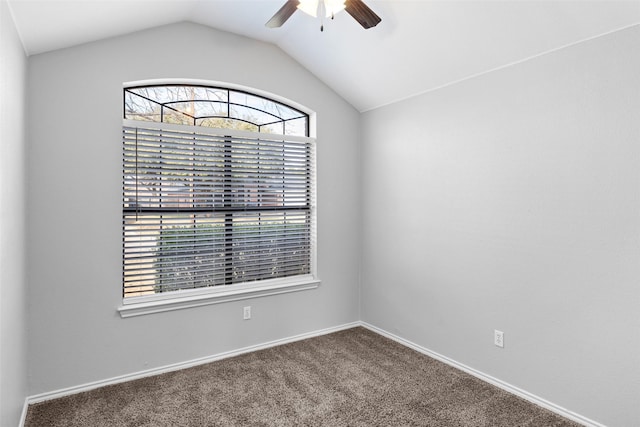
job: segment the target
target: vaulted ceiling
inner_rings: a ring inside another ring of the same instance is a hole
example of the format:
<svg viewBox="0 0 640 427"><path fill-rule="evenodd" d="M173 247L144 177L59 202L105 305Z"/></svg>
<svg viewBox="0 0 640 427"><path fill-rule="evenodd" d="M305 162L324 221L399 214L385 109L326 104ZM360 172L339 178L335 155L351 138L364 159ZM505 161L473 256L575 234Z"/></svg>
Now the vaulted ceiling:
<svg viewBox="0 0 640 427"><path fill-rule="evenodd" d="M383 20L377 27L365 30L344 12L324 24L324 31L320 32L320 20L297 11L281 29L267 29L264 24L286 0L8 0L26 52L31 55L175 22L190 21L275 44L308 69L360 111L365 111L590 38L640 23L640 1L542 0L463 1L457 0L364 0Z"/></svg>

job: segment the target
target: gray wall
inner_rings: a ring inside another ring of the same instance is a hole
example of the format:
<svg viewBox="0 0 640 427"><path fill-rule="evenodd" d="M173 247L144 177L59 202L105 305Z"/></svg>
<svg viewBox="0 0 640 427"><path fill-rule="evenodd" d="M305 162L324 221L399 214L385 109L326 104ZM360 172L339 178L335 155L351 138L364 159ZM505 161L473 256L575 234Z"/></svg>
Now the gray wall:
<svg viewBox="0 0 640 427"><path fill-rule="evenodd" d="M0 426L14 426L18 424L24 400L27 394L27 370L26 366L27 352L26 283L24 270L25 250L25 227L24 220L26 199L25 194L25 95L26 81L25 77L27 60L25 55L6 2L1 0L0 5Z"/></svg>
<svg viewBox="0 0 640 427"><path fill-rule="evenodd" d="M275 46L189 23L182 23L30 57L28 106L30 118L29 153L29 239L29 394L35 394L189 360L358 320L359 226L359 168L359 113ZM122 319L115 310L121 304L121 130L123 82L160 78L190 78L234 83L277 94L308 107L317 113L318 161L318 272L323 284L315 290ZM242 306L251 304L253 320L242 321Z"/></svg>
<svg viewBox="0 0 640 427"><path fill-rule="evenodd" d="M636 426L640 417L640 309L640 39L640 27L636 26L557 51L362 115L363 242L361 319L592 419L613 426ZM505 349L493 346L493 329L505 332Z"/></svg>

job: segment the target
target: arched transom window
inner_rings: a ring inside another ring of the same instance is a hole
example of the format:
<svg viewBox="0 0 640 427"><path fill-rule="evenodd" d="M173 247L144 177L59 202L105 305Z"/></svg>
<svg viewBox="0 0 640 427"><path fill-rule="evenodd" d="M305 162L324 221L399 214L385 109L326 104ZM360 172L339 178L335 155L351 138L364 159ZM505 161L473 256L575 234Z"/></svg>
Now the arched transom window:
<svg viewBox="0 0 640 427"><path fill-rule="evenodd" d="M167 85L157 86L130 87L125 89L125 119L129 119L220 128L227 128L257 132L291 135L308 136L308 115L294 108L270 99L243 91L214 87L191 85Z"/></svg>

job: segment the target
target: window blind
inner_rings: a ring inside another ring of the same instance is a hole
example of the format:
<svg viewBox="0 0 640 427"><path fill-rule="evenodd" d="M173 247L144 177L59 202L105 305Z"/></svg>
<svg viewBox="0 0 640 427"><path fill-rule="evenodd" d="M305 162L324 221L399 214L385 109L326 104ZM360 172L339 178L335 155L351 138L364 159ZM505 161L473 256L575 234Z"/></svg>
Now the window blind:
<svg viewBox="0 0 640 427"><path fill-rule="evenodd" d="M315 186L314 176L315 140L307 137L279 135L125 120L122 129L123 157L123 297L138 296L190 289L229 285L302 275L312 274Z"/></svg>

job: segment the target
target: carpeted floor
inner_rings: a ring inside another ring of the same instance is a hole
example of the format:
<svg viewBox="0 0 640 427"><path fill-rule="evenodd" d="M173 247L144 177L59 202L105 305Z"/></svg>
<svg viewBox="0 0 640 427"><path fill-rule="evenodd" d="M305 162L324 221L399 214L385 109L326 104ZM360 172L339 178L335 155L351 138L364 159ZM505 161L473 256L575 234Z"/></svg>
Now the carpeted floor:
<svg viewBox="0 0 640 427"><path fill-rule="evenodd" d="M405 347L370 331L360 327L239 356L192 368L102 388L29 406L25 427L62 426L66 427L165 426L408 426L574 427L578 425L451 367Z"/></svg>

